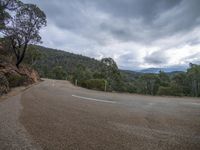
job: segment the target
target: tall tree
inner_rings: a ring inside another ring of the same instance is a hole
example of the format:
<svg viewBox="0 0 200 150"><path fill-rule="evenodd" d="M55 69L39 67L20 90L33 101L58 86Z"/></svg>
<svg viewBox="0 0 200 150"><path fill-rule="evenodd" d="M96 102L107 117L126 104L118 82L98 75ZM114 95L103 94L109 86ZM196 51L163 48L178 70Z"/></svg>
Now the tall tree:
<svg viewBox="0 0 200 150"><path fill-rule="evenodd" d="M200 65L192 64L190 64L190 68L187 70L187 74L190 82L191 94L191 95L196 97L199 96L200 96Z"/></svg>
<svg viewBox="0 0 200 150"><path fill-rule="evenodd" d="M91 73L86 67L81 64L78 64L76 67L75 72L74 70L73 76L74 84L77 80L77 84L80 85L80 86L85 84L85 80L86 81L92 78L92 74Z"/></svg>
<svg viewBox="0 0 200 150"><path fill-rule="evenodd" d="M39 30L44 26L46 26L47 20L46 22L46 17L45 13L41 10L36 5L32 4L23 4L17 9L16 13L10 20L10 22L5 29L4 32L7 38L11 41L12 47L13 50L16 57L16 65L19 69L19 65L22 61L24 59L25 53L27 49L28 44L34 44L38 42L41 42L41 38L39 34Z"/></svg>
<svg viewBox="0 0 200 150"><path fill-rule="evenodd" d="M159 86L158 81L159 83L159 80L158 75L154 74L145 74L140 77L141 82L144 82L145 88L144 86L145 92L146 94L155 95L157 93Z"/></svg>
<svg viewBox="0 0 200 150"><path fill-rule="evenodd" d="M117 65L115 61L111 58L103 58L101 61L101 63L105 65L102 65L102 70L101 73L102 71L103 76L105 76L107 80L109 85L108 86L112 89L110 90L121 91L125 90L123 88L122 77L119 70Z"/></svg>

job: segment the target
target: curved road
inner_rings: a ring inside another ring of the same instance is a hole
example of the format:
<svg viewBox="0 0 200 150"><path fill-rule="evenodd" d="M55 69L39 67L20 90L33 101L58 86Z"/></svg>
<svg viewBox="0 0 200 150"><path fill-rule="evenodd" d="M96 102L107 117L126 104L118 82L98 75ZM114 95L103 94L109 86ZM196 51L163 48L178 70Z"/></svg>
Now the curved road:
<svg viewBox="0 0 200 150"><path fill-rule="evenodd" d="M0 149L5 150L37 149L52 150L196 150L200 149L200 99L190 98L179 98L159 97L143 96L127 94L107 93L89 90L73 86L68 81L46 80L45 81L33 86L25 91L17 95L4 100L0 100Z"/></svg>

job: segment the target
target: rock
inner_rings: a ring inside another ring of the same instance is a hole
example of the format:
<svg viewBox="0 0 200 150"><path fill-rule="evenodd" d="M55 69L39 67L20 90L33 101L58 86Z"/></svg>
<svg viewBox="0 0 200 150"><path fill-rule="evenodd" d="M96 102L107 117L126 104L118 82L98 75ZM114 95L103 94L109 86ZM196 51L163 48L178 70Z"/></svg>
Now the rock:
<svg viewBox="0 0 200 150"><path fill-rule="evenodd" d="M25 65L21 65L19 69L13 64L7 61L1 60L0 61L0 75L1 73L0 80L0 94L7 93L9 89L9 87L13 87L32 84L40 81L40 78L38 72L33 69Z"/></svg>

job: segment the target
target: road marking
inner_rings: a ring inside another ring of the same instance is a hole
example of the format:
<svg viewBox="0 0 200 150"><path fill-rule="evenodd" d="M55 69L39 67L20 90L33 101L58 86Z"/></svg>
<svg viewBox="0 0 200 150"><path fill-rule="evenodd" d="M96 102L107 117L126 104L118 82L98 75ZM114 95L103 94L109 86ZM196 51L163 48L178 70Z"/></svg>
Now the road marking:
<svg viewBox="0 0 200 150"><path fill-rule="evenodd" d="M190 105L200 106L200 103L189 103L186 102L183 104Z"/></svg>
<svg viewBox="0 0 200 150"><path fill-rule="evenodd" d="M193 105L200 105L200 103L190 103Z"/></svg>
<svg viewBox="0 0 200 150"><path fill-rule="evenodd" d="M100 102L109 103L118 103L114 101L111 101L99 99L92 98L84 97L76 95L71 95L74 97L87 100Z"/></svg>

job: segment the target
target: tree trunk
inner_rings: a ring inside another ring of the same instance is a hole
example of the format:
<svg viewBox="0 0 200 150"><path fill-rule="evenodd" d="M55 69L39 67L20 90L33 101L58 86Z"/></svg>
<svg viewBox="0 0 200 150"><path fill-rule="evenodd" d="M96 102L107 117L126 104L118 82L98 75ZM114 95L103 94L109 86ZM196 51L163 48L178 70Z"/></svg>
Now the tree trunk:
<svg viewBox="0 0 200 150"><path fill-rule="evenodd" d="M27 47L27 43L26 43L23 48L23 51L21 55L17 58L16 66L19 70L19 65L22 61L24 58Z"/></svg>

